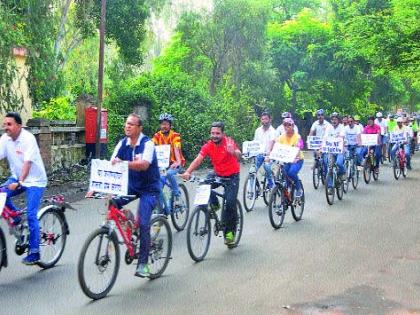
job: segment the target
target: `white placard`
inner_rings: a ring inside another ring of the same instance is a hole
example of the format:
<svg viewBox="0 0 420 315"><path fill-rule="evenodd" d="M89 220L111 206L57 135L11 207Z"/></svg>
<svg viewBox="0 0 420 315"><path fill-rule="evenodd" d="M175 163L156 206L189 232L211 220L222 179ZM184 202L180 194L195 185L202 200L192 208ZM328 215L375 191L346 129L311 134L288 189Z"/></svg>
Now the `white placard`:
<svg viewBox="0 0 420 315"><path fill-rule="evenodd" d="M201 185L197 186L194 202L194 205L197 206L203 205L207 205L209 201L211 192L211 185Z"/></svg>
<svg viewBox="0 0 420 315"><path fill-rule="evenodd" d="M327 137L327 138L323 140L322 147L322 152L326 153L335 154L339 154L343 153L344 139L340 137Z"/></svg>
<svg viewBox="0 0 420 315"><path fill-rule="evenodd" d="M171 146L169 145L159 145L155 147L157 156L158 163L158 167L161 168L165 168L165 169L169 167L170 161Z"/></svg>
<svg viewBox="0 0 420 315"><path fill-rule="evenodd" d="M406 132L392 132L394 133L390 133L390 141L391 143L406 142L408 141Z"/></svg>
<svg viewBox="0 0 420 315"><path fill-rule="evenodd" d="M89 185L89 190L108 194L121 195L128 195L128 162L126 161L119 162L113 165L112 165L110 161L105 160L93 159L91 166L91 171Z"/></svg>
<svg viewBox="0 0 420 315"><path fill-rule="evenodd" d="M307 139L307 146L308 150L317 150L321 148L322 144L322 138L318 136L308 136Z"/></svg>
<svg viewBox="0 0 420 315"><path fill-rule="evenodd" d="M8 194L3 192L1 193L0 194L0 216L1 216L5 206L7 195Z"/></svg>
<svg viewBox="0 0 420 315"><path fill-rule="evenodd" d="M258 155L264 153L264 149L261 142L257 141L244 141L243 143L242 150L243 154L249 156L249 157L253 157Z"/></svg>
<svg viewBox="0 0 420 315"><path fill-rule="evenodd" d="M285 163L290 163L294 162L299 151L299 148L286 145L278 143L275 143L273 148L270 154L270 159Z"/></svg>
<svg viewBox="0 0 420 315"><path fill-rule="evenodd" d="M378 134L361 134L361 145L364 146L376 146L378 143Z"/></svg>

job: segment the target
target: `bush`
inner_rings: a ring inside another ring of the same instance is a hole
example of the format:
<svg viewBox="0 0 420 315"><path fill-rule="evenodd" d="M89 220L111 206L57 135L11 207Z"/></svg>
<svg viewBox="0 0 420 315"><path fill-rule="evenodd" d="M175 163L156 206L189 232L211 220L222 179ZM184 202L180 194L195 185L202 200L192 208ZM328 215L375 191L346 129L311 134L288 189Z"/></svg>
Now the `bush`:
<svg viewBox="0 0 420 315"><path fill-rule="evenodd" d="M39 111L33 111L33 118L43 118L51 120L69 120L74 121L76 118L76 107L73 105L68 97L56 97L58 98L53 98L48 102L43 102Z"/></svg>

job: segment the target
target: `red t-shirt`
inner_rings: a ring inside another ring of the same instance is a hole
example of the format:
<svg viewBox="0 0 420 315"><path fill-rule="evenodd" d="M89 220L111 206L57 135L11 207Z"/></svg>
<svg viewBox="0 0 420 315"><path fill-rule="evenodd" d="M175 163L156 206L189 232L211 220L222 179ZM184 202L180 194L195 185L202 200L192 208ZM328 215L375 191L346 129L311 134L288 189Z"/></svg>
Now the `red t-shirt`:
<svg viewBox="0 0 420 315"><path fill-rule="evenodd" d="M240 165L235 155L232 154L227 151L227 138L234 142L233 143L236 151L238 148L234 140L230 138L224 137L219 144L215 144L211 139L206 144L202 146L200 153L201 156L205 157L209 156L214 168L215 173L219 176L225 177L240 173Z"/></svg>

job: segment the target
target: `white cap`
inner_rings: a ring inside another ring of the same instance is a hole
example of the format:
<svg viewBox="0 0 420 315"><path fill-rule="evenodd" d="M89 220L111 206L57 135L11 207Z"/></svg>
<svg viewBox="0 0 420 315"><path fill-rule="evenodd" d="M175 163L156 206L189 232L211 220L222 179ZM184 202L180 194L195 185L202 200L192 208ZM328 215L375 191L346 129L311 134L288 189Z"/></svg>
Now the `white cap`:
<svg viewBox="0 0 420 315"><path fill-rule="evenodd" d="M382 118L383 116L381 112L377 112L376 115L377 118Z"/></svg>
<svg viewBox="0 0 420 315"><path fill-rule="evenodd" d="M397 123L400 122L402 123L404 121L402 117L398 117L396 120Z"/></svg>

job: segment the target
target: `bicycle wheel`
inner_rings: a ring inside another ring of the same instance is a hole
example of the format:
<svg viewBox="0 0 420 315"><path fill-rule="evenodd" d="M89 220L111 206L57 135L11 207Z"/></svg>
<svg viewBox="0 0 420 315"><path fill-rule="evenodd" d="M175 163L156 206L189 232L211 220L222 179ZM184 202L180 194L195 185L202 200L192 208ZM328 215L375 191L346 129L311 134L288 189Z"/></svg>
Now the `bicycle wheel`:
<svg viewBox="0 0 420 315"><path fill-rule="evenodd" d="M359 182L360 172L355 163L353 163L353 172L352 181L352 185L354 189L358 189L357 188Z"/></svg>
<svg viewBox="0 0 420 315"><path fill-rule="evenodd" d="M67 232L62 214L59 214L58 211L62 211L54 208L50 208L41 215L39 219L40 235L40 260L37 264L40 268L47 269L53 267L58 261L61 257L63 253L66 244Z"/></svg>
<svg viewBox="0 0 420 315"><path fill-rule="evenodd" d="M371 179L371 169L370 158L368 158L363 168L363 174L364 180L366 184L369 184Z"/></svg>
<svg viewBox="0 0 420 315"><path fill-rule="evenodd" d="M263 184L263 188L262 186L263 192L263 198L265 205L268 205L269 204L270 194L270 190L267 189L267 180L264 176Z"/></svg>
<svg viewBox="0 0 420 315"><path fill-rule="evenodd" d="M7 250L6 246L5 237L3 231L0 226L0 272L2 268L3 267L7 267L7 257L6 250Z"/></svg>
<svg viewBox="0 0 420 315"><path fill-rule="evenodd" d="M341 200L343 199L344 191L344 187L345 183L340 179L337 179L337 182L336 191L338 199Z"/></svg>
<svg viewBox="0 0 420 315"><path fill-rule="evenodd" d="M346 169L345 176L345 180L343 184L343 189L344 193L347 193L349 189L350 183L352 176L352 166L350 161L348 160L346 160L345 165L345 171Z"/></svg>
<svg viewBox="0 0 420 315"><path fill-rule="evenodd" d="M379 170L378 168L377 172L375 168L372 168L371 171L372 172L374 181L377 181L379 177Z"/></svg>
<svg viewBox="0 0 420 315"><path fill-rule="evenodd" d="M245 181L243 189L243 203L246 211L249 212L253 210L256 201L257 195L257 185L258 181L256 177L256 174L248 174Z"/></svg>
<svg viewBox="0 0 420 315"><path fill-rule="evenodd" d="M401 172L404 178L407 176L407 163L405 159L403 163L400 164L404 164L401 166Z"/></svg>
<svg viewBox="0 0 420 315"><path fill-rule="evenodd" d="M202 261L205 257L208 251L210 243L211 235L211 224L209 215L206 206L197 206L193 211L187 227L187 246L190 257L195 261L198 262Z"/></svg>
<svg viewBox="0 0 420 315"><path fill-rule="evenodd" d="M168 222L163 216L159 215L153 217L150 222L151 247L149 253L150 279L155 279L161 276L167 267L168 264L171 257L172 245L172 233Z"/></svg>
<svg viewBox="0 0 420 315"><path fill-rule="evenodd" d="M172 221L174 228L178 231L183 231L188 221L189 213L189 198L188 191L185 185L181 183L179 185L180 196L176 205L173 201L172 204L171 221Z"/></svg>
<svg viewBox="0 0 420 315"><path fill-rule="evenodd" d="M320 161L316 160L315 165L313 167L313 172L312 176L313 180L313 185L314 189L318 189L319 188L320 180L320 175L319 162Z"/></svg>
<svg viewBox="0 0 420 315"><path fill-rule="evenodd" d="M329 205L333 205L335 196L335 192L334 188L335 184L334 175L332 171L331 171L327 173L325 186L325 190L327 202ZM331 182L331 187L329 187L330 185Z"/></svg>
<svg viewBox="0 0 420 315"><path fill-rule="evenodd" d="M400 164L397 157L396 157L393 162L393 171L394 177L397 181L399 178L401 173L401 169Z"/></svg>
<svg viewBox="0 0 420 315"><path fill-rule="evenodd" d="M82 290L86 296L95 300L100 299L106 296L114 285L118 274L120 263L120 252L118 242L118 238L114 231L110 233L108 227L101 227L91 233L83 245L78 262L78 280Z"/></svg>
<svg viewBox="0 0 420 315"><path fill-rule="evenodd" d="M299 221L303 218L302 217L304 210L305 200L305 196L304 189L302 184L301 182L302 192L302 197L297 200L296 199L291 207L291 209L292 215L295 221Z"/></svg>
<svg viewBox="0 0 420 315"><path fill-rule="evenodd" d="M279 229L282 225L284 220L285 214L285 203L283 191L283 190L278 188L280 187L276 185L271 194L269 204L269 216L270 222L273 228L275 229Z"/></svg>
<svg viewBox="0 0 420 315"><path fill-rule="evenodd" d="M243 227L243 223L244 219L243 216L243 212L242 207L238 199L236 202L236 206L237 218L235 236L235 240L234 244L229 246L229 248L232 248L237 247L240 241L242 235Z"/></svg>

